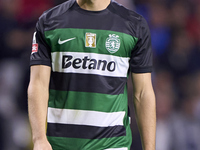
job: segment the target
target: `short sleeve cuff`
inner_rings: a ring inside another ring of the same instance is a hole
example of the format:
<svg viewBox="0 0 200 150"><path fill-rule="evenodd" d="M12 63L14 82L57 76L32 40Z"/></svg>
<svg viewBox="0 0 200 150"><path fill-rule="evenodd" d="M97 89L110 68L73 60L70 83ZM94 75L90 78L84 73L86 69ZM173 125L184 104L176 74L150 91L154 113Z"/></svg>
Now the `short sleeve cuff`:
<svg viewBox="0 0 200 150"><path fill-rule="evenodd" d="M47 60L46 61L44 60L34 60L30 61L30 66L37 65L43 65L51 67L51 62Z"/></svg>
<svg viewBox="0 0 200 150"><path fill-rule="evenodd" d="M149 67L137 68L133 67L135 68L131 68L131 72L134 73L151 73L153 71L153 67Z"/></svg>

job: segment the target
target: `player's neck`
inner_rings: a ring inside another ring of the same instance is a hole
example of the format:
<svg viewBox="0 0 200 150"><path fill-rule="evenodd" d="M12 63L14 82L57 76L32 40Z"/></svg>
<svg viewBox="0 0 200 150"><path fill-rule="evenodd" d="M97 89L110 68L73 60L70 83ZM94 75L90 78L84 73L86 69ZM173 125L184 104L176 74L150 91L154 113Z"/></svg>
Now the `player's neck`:
<svg viewBox="0 0 200 150"><path fill-rule="evenodd" d="M76 0L79 6L83 9L91 11L100 11L106 9L110 3L111 0Z"/></svg>

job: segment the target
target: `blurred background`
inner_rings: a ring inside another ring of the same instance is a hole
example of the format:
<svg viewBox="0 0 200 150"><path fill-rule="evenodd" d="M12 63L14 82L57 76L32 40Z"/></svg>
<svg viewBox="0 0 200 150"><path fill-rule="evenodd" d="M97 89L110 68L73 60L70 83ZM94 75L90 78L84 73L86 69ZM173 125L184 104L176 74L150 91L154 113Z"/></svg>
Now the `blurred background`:
<svg viewBox="0 0 200 150"><path fill-rule="evenodd" d="M118 0L117 1L130 9L134 10L144 16L148 23L150 28L152 39L152 44L154 56L154 70L152 74L152 79L156 97L157 107L157 135L156 150L200 150L200 0ZM27 89L29 81L29 56L31 52L32 38L37 20L43 11L61 3L67 0L0 0L0 150L32 150L30 127L28 122L27 107ZM136 123L134 119L134 112L131 108L133 140L132 150L141 150L141 143ZM129 79L129 97L130 107L133 108L131 90L131 82Z"/></svg>

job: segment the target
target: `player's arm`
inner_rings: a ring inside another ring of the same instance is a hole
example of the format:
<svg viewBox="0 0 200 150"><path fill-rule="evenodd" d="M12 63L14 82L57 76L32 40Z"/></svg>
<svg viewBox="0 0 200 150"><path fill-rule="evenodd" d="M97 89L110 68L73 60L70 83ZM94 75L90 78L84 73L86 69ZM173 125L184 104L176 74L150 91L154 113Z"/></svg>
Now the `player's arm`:
<svg viewBox="0 0 200 150"><path fill-rule="evenodd" d="M155 145L156 127L156 112L155 97L154 92L152 87L151 78L151 73L141 73L135 74L137 73L132 73L133 91L133 98L135 110L136 118L141 137L142 142L143 150L155 150Z"/></svg>
<svg viewBox="0 0 200 150"><path fill-rule="evenodd" d="M31 66L31 70L30 81L28 89L28 108L29 118L32 130L32 135L34 146L34 150L52 150L52 149L46 137L46 121L47 113L48 101L49 87L50 73L51 69L49 66L39 65L34 65L36 66Z"/></svg>

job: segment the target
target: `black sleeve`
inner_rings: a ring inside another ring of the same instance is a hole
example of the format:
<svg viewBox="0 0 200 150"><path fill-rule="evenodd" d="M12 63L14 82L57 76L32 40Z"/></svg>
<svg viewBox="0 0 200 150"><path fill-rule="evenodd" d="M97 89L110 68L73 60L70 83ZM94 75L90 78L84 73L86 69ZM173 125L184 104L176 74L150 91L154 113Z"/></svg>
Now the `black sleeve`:
<svg viewBox="0 0 200 150"><path fill-rule="evenodd" d="M130 66L131 72L136 73L145 73L152 72L153 61L152 56L151 39L149 28L147 23L145 19L142 16L142 18L140 21L139 31L138 40L136 45L132 51L131 56L130 62Z"/></svg>
<svg viewBox="0 0 200 150"><path fill-rule="evenodd" d="M43 33L44 27L41 19L37 22L36 26L36 30L33 37L33 43L32 52L30 58L30 63L31 67L33 65L46 65L51 67L51 49L50 47L45 40L44 31Z"/></svg>

